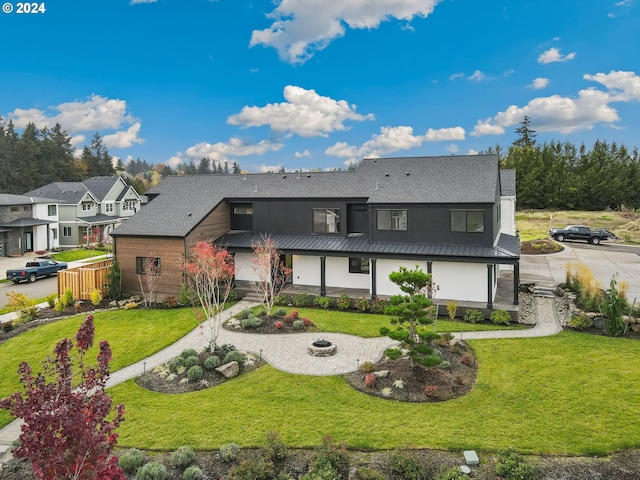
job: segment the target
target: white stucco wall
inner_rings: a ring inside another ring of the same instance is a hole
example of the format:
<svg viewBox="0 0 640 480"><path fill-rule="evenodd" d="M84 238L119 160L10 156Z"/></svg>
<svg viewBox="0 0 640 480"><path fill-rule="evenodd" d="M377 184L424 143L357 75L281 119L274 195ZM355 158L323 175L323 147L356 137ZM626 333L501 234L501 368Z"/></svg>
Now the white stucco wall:
<svg viewBox="0 0 640 480"><path fill-rule="evenodd" d="M516 235L515 214L515 208L516 196L502 196L500 206L501 204L501 232L512 235Z"/></svg>
<svg viewBox="0 0 640 480"><path fill-rule="evenodd" d="M234 255L235 266L236 268L236 280L250 281L254 280L256 276L252 268L251 258L253 257L253 253L245 253L239 252Z"/></svg>
<svg viewBox="0 0 640 480"><path fill-rule="evenodd" d="M326 257L326 282L327 286L333 286L347 288L370 289L370 275L358 273L349 273L349 259L346 257Z"/></svg>
<svg viewBox="0 0 640 480"><path fill-rule="evenodd" d="M434 262L432 269L434 282L438 285L438 289L434 294L436 298L451 299L461 301L470 301L487 302L487 268L486 264L448 262ZM495 298L495 278L493 292Z"/></svg>
<svg viewBox="0 0 640 480"><path fill-rule="evenodd" d="M320 262L319 257L314 256L292 255L292 277L294 285L295 284L320 286Z"/></svg>

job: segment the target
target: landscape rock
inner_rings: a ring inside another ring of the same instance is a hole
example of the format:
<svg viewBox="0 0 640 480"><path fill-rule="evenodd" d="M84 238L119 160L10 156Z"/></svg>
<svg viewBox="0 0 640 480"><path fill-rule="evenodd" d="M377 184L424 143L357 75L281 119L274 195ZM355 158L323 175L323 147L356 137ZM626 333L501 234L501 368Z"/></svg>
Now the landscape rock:
<svg viewBox="0 0 640 480"><path fill-rule="evenodd" d="M381 371L377 371L373 372L374 376L378 377L379 378L386 378L389 374L389 370L379 370Z"/></svg>
<svg viewBox="0 0 640 480"><path fill-rule="evenodd" d="M233 361L216 368L215 370L223 375L227 378L231 378L236 377L239 373L239 367L238 362Z"/></svg>

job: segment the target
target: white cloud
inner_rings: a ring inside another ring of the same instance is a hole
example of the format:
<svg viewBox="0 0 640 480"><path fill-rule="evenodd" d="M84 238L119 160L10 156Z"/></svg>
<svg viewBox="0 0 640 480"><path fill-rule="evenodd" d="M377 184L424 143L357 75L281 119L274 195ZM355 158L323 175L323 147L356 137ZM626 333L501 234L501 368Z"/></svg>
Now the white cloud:
<svg viewBox="0 0 640 480"><path fill-rule="evenodd" d="M467 155L478 155L480 152L476 150L472 149L470 149L467 153Z"/></svg>
<svg viewBox="0 0 640 480"><path fill-rule="evenodd" d="M564 134L583 129L591 129L596 123L610 123L619 121L618 111L609 104L616 102L625 102L640 101L640 77L634 72L612 71L608 74L602 73L582 76L587 80L595 81L606 87L606 91L590 88L579 91L576 98L564 97L557 95L535 98L523 107L513 105L491 118L478 121L471 135L476 136L504 133L505 128L518 124L526 114L530 119L532 128L539 131L557 131Z"/></svg>
<svg viewBox="0 0 640 480"><path fill-rule="evenodd" d="M576 56L576 52L572 52L566 55L562 55L558 48L553 47L548 50L542 53L538 58L538 62L543 64L559 62L563 62L571 60Z"/></svg>
<svg viewBox="0 0 640 480"><path fill-rule="evenodd" d="M158 1L156 0L130 0L130 5L139 4L151 3L155 3Z"/></svg>
<svg viewBox="0 0 640 480"><path fill-rule="evenodd" d="M488 79L486 75L482 72L480 70L476 70L472 75L468 77L468 80L477 81L483 81Z"/></svg>
<svg viewBox="0 0 640 480"><path fill-rule="evenodd" d="M326 154L342 158L346 158L348 163L364 158L373 158L392 153L396 151L410 149L419 146L424 142L428 142L454 140L463 140L465 136L465 130L461 127L446 128L437 130L429 129L425 135L414 135L412 126L399 126L395 127L381 127L380 134L376 135L359 147L350 145L345 142L339 142L325 150Z"/></svg>
<svg viewBox="0 0 640 480"><path fill-rule="evenodd" d="M85 101L68 102L49 107L47 111L41 110L36 108L24 109L17 108L8 114L17 128L24 128L29 123L33 123L40 128L46 127L50 128L59 123L63 129L72 134L80 132L110 130L128 127L126 131L121 131L105 136L105 144L114 148L125 148L135 143L142 143L142 139L137 138L141 125L127 111L126 101L118 99L109 99L95 94ZM73 135L72 143L75 147L85 140L85 135Z"/></svg>
<svg viewBox="0 0 640 480"><path fill-rule="evenodd" d="M548 78L544 78L540 77L539 78L535 78L532 83L529 87L535 89L533 90L538 90L546 88L549 84L550 82Z"/></svg>
<svg viewBox="0 0 640 480"><path fill-rule="evenodd" d="M197 161L204 157L208 157L216 162L233 161L233 157L237 157L253 155L262 155L268 152L277 151L283 147L283 143L272 142L265 140L255 143L246 142L241 139L236 137L232 137L226 142L218 142L214 144L206 142L201 142L186 149L184 153L180 152L166 161L165 164L175 166L180 163L188 162L192 160Z"/></svg>
<svg viewBox="0 0 640 480"><path fill-rule="evenodd" d="M308 149L306 149L302 152L295 151L295 158L310 158L311 156L311 154Z"/></svg>
<svg viewBox="0 0 640 480"><path fill-rule="evenodd" d="M364 115L356 114L356 105L350 105L344 100L335 100L329 97L321 96L313 90L308 90L295 86L289 85L284 88L283 94L286 102L269 104L263 107L252 106L254 107L245 106L240 113L230 116L227 121L229 124L247 127L256 127L267 125L275 132L296 134L303 137L328 136L327 134L336 131L346 130L344 122L348 120L357 121L374 120L373 114Z"/></svg>
<svg viewBox="0 0 640 480"><path fill-rule="evenodd" d="M261 173L275 173L279 171L281 169L282 165L260 165L258 168Z"/></svg>
<svg viewBox="0 0 640 480"><path fill-rule="evenodd" d="M86 136L81 134L79 134L74 136L70 139L70 143L72 147L77 147L84 142L85 142Z"/></svg>
<svg viewBox="0 0 640 480"><path fill-rule="evenodd" d="M449 80L456 80L456 79L464 77L466 75L463 73L454 73L449 76Z"/></svg>
<svg viewBox="0 0 640 480"><path fill-rule="evenodd" d="M447 151L453 154L458 152L459 150L459 149L458 145L454 144L451 144L446 147L446 149Z"/></svg>
<svg viewBox="0 0 640 480"><path fill-rule="evenodd" d="M278 5L267 17L273 19L272 26L263 30L253 30L250 46L262 45L275 48L282 60L292 63L302 63L312 57L314 53L327 47L331 41L344 35L347 27L353 29L371 29L378 28L381 22L393 19L410 21L415 17L425 18L433 12L437 0L329 0L322 2L315 0L281 0Z"/></svg>

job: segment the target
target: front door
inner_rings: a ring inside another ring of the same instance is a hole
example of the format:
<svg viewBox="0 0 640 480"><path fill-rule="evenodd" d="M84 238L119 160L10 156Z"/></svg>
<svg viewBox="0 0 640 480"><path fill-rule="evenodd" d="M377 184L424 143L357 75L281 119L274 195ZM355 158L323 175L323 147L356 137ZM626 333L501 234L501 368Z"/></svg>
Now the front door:
<svg viewBox="0 0 640 480"><path fill-rule="evenodd" d="M33 250L33 232L25 232L24 234L24 238L25 252L32 252Z"/></svg>

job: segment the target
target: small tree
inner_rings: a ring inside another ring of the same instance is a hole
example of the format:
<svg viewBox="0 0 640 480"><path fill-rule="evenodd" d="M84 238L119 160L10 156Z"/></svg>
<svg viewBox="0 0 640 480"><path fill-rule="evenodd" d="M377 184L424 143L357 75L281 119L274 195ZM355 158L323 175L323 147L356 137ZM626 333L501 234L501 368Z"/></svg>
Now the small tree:
<svg viewBox="0 0 640 480"><path fill-rule="evenodd" d="M423 272L417 265L414 270L410 270L403 266L397 271L392 272L389 276L390 280L398 286L407 295L398 295L390 297L390 305L385 308L385 314L393 316L395 321L401 324L405 323L409 323L409 335L411 339L415 339L416 335L416 323L425 325L432 323L433 320L429 318L427 309L433 304L426 294L428 289L431 285L431 275Z"/></svg>
<svg viewBox="0 0 640 480"><path fill-rule="evenodd" d="M121 296L121 273L118 258L114 256L113 262L107 275L107 281L106 285L107 295L110 300L119 300Z"/></svg>
<svg viewBox="0 0 640 480"><path fill-rule="evenodd" d="M269 236L262 236L261 242L253 245L252 269L254 273L254 280L251 281L254 292L260 297L267 311L267 315L270 315L273 307L275 298L279 295L291 270L280 260L280 253L277 249L275 244Z"/></svg>
<svg viewBox="0 0 640 480"><path fill-rule="evenodd" d="M139 281L145 306L146 308L152 303L156 304L157 296L157 288L160 277L161 271L160 258L156 257L154 253L150 253L149 256L145 257L143 262L145 283L147 287L148 297L145 293L142 280L142 275L138 274Z"/></svg>
<svg viewBox="0 0 640 480"><path fill-rule="evenodd" d="M23 389L0 401L0 408L9 410L11 414L24 420L19 446L14 453L17 458L29 458L37 479L126 479L124 473L117 465L117 457L111 455L118 436L115 430L124 419L124 406L120 403L112 414L112 400L105 391L111 358L111 350L108 341L100 342L96 368L85 365L84 356L94 343L94 330L93 316L88 315L75 335L75 346L78 353L77 366L75 370L71 353L74 347L74 341L64 337L54 348L54 358L48 357L43 363L43 371L34 375L29 364L21 362L18 372Z"/></svg>
<svg viewBox="0 0 640 480"><path fill-rule="evenodd" d="M228 251L205 242L198 242L191 252L191 256L184 263L185 280L191 290L198 298L204 317L208 322L210 330L210 343L211 351L215 350L221 322L220 313L224 310L224 306L231 291L235 270L233 258Z"/></svg>

